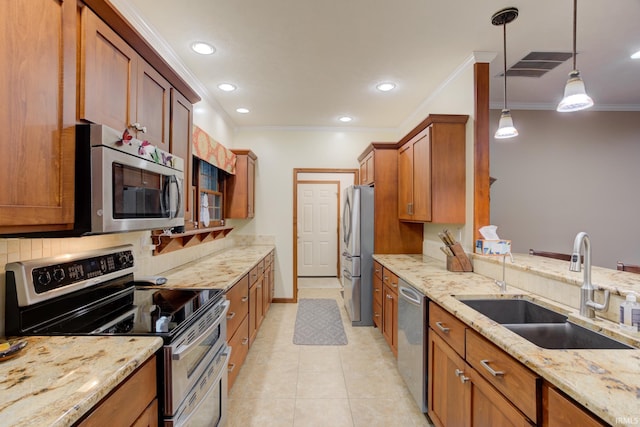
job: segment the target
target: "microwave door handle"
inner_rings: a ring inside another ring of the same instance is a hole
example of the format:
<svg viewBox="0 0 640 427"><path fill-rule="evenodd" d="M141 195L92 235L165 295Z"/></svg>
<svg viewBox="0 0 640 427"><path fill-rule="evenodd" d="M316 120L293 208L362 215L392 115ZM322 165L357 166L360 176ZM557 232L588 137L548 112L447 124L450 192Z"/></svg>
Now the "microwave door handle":
<svg viewBox="0 0 640 427"><path fill-rule="evenodd" d="M189 344L179 346L176 350L176 352L172 354L172 359L177 361L181 360L184 355L189 352L192 348L198 345L208 337L209 335L223 320L226 321L226 315L229 309L230 301L226 300L223 304L225 308L218 318L195 340Z"/></svg>
<svg viewBox="0 0 640 427"><path fill-rule="evenodd" d="M170 219L176 218L179 214L181 208L182 200L182 196L178 179L174 174L170 179L170 185L175 183L177 195L177 202L175 211L175 215L169 217L172 218Z"/></svg>

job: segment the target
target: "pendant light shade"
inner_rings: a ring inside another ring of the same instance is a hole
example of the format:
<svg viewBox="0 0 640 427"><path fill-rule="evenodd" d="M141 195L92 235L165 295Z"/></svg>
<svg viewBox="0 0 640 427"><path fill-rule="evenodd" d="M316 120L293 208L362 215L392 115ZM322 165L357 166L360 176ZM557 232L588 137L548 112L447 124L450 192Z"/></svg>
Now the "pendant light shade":
<svg viewBox="0 0 640 427"><path fill-rule="evenodd" d="M491 19L492 24L497 26L500 25L503 27L503 66L504 88L504 105L501 114L497 130L494 136L497 139L505 139L514 137L518 135L518 131L514 126L510 111L507 107L507 89L506 46L506 24L511 22L517 18L518 14L518 8L510 7L499 11L494 14Z"/></svg>
<svg viewBox="0 0 640 427"><path fill-rule="evenodd" d="M498 128L494 136L497 139L505 139L514 137L518 135L518 131L514 126L510 111L507 109L503 109L500 117L499 122Z"/></svg>
<svg viewBox="0 0 640 427"><path fill-rule="evenodd" d="M594 105L593 100L587 95L584 83L576 66L576 45L577 23L577 0L574 0L573 11L573 50L572 54L573 62L573 70L569 74L569 78L564 90L564 96L557 107L557 112L571 112L583 110L589 108Z"/></svg>

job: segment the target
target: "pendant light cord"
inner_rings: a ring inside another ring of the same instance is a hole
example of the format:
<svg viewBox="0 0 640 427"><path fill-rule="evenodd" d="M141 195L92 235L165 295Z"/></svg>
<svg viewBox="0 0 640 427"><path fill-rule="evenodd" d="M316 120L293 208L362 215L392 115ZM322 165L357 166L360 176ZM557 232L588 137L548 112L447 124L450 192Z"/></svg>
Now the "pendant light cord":
<svg viewBox="0 0 640 427"><path fill-rule="evenodd" d="M504 81L504 105L503 109L507 109L507 74L506 47L506 18L503 24L503 59Z"/></svg>
<svg viewBox="0 0 640 427"><path fill-rule="evenodd" d="M577 0L574 0L573 15L573 70L576 70L576 49L577 27Z"/></svg>

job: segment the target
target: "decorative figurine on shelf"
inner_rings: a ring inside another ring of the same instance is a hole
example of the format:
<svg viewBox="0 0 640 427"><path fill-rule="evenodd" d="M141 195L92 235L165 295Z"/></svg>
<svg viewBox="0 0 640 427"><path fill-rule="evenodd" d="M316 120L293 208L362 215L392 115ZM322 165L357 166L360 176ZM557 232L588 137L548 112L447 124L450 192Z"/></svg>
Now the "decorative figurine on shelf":
<svg viewBox="0 0 640 427"><path fill-rule="evenodd" d="M202 194L202 198L200 216L200 220L202 224L204 227L208 227L210 220L208 204L208 198L206 194Z"/></svg>

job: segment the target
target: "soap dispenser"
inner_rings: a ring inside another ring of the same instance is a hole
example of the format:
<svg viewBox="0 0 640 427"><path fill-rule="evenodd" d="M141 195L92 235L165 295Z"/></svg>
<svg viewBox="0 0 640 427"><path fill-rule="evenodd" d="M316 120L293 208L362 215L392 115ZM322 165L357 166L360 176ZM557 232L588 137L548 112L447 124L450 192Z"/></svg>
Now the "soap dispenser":
<svg viewBox="0 0 640 427"><path fill-rule="evenodd" d="M640 305L637 301L635 293L629 292L626 296L625 301L620 306L620 325L622 329L634 332L640 331Z"/></svg>

